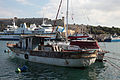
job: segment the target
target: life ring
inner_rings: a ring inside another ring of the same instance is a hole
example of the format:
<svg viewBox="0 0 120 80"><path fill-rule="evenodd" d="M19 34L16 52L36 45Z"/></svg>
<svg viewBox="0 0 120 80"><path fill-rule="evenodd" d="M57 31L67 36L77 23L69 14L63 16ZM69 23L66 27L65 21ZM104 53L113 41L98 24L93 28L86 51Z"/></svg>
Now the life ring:
<svg viewBox="0 0 120 80"><path fill-rule="evenodd" d="M24 55L25 59L29 59L29 58L28 54L26 54Z"/></svg>

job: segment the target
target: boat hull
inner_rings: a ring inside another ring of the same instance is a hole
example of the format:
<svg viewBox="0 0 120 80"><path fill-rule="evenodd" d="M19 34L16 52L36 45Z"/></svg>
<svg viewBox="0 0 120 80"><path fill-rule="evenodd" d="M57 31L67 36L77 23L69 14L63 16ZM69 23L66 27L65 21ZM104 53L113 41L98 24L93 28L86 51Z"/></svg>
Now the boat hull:
<svg viewBox="0 0 120 80"><path fill-rule="evenodd" d="M103 61L105 53L101 52L98 52L97 59L95 60L99 61Z"/></svg>
<svg viewBox="0 0 120 80"><path fill-rule="evenodd" d="M39 51L27 50L23 50L16 48L10 47L10 44L9 46L10 50L15 54L15 57L19 58L33 62L48 64L53 65L59 66L72 67L84 67L89 66L95 62L97 55L97 51L91 52L92 53L87 52L75 53L66 52L68 53L64 52L50 52L46 51L48 52L43 51Z"/></svg>
<svg viewBox="0 0 120 80"><path fill-rule="evenodd" d="M120 39L105 39L104 42L120 42Z"/></svg>
<svg viewBox="0 0 120 80"><path fill-rule="evenodd" d="M25 54L18 54L20 55L16 54L15 55L16 57L22 59L27 60L33 62L41 63L46 64L59 66L72 67L85 67L90 65L94 63L96 59L97 58L87 58L73 59L67 59L53 58L44 57L34 56L28 55L29 58L27 59L25 58Z"/></svg>

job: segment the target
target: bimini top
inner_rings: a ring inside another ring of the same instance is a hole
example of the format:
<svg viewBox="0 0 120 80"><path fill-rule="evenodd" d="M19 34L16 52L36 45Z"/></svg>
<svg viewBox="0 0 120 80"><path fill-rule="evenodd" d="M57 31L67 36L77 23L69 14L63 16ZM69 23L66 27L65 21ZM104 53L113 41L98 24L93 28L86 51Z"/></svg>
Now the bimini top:
<svg viewBox="0 0 120 80"><path fill-rule="evenodd" d="M28 38L32 37L37 38L52 38L54 36L42 35L36 35L31 34L27 35L21 35L21 38Z"/></svg>

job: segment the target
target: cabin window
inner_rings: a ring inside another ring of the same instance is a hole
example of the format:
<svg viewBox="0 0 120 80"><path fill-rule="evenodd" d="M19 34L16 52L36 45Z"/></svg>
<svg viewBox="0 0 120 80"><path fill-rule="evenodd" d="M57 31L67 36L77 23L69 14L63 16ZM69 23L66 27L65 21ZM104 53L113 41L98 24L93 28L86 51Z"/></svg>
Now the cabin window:
<svg viewBox="0 0 120 80"><path fill-rule="evenodd" d="M26 50L28 47L28 39L26 39Z"/></svg>
<svg viewBox="0 0 120 80"><path fill-rule="evenodd" d="M44 47L44 50L47 51L52 51L52 47Z"/></svg>

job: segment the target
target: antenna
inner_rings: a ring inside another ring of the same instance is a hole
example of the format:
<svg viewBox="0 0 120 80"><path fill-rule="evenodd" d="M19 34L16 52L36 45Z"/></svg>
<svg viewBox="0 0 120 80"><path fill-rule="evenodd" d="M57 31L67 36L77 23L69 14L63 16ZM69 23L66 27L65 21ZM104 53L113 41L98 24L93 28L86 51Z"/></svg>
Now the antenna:
<svg viewBox="0 0 120 80"><path fill-rule="evenodd" d="M45 24L44 15L44 11L43 13L43 23L41 24Z"/></svg>

